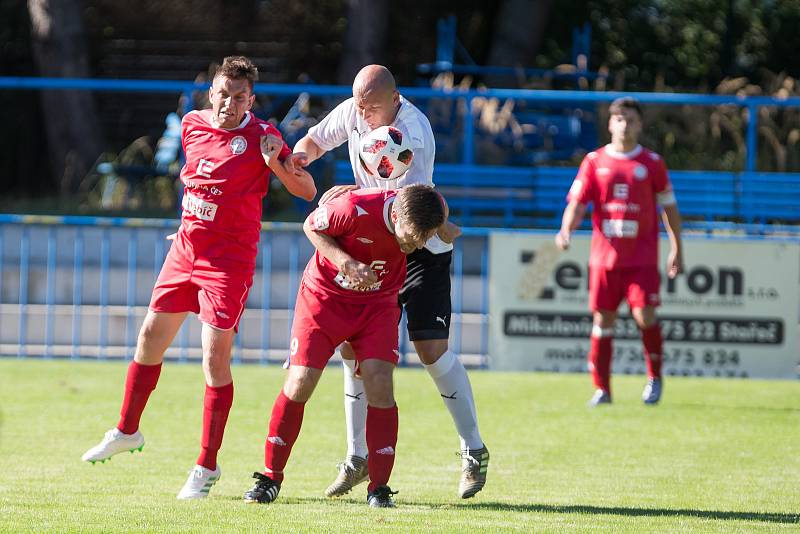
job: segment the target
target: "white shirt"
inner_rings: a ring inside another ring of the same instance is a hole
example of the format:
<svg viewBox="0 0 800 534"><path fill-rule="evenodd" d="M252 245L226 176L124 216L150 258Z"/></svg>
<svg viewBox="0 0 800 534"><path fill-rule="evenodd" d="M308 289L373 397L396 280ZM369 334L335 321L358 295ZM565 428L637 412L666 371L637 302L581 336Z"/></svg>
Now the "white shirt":
<svg viewBox="0 0 800 534"><path fill-rule="evenodd" d="M351 166L353 170L356 184L361 188L395 189L418 183L434 185L432 179L435 154L435 139L428 119L421 111L404 97L400 96L400 106L392 126L400 130L410 141L414 156L411 166L407 172L396 180L379 180L367 173L362 167L359 161L359 149L361 138L370 132L370 128L358 113L353 98L349 98L337 106L319 123L311 128L308 133L312 141L324 151L330 151L347 141ZM424 246L435 255L453 249L452 245L444 242L435 235Z"/></svg>

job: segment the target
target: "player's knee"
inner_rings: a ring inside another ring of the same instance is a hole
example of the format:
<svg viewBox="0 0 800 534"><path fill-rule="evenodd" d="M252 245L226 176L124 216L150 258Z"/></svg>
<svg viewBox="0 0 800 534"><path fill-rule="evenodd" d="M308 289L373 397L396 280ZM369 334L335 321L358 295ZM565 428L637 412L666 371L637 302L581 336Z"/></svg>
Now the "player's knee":
<svg viewBox="0 0 800 534"><path fill-rule="evenodd" d="M362 377L368 402L370 405L382 408L388 408L394 405L393 386L393 367L375 369L365 373L362 367Z"/></svg>
<svg viewBox="0 0 800 534"><path fill-rule="evenodd" d="M426 365L433 365L448 349L448 339L435 339L433 340L422 340L414 341L414 347L422 363Z"/></svg>
<svg viewBox="0 0 800 534"><path fill-rule="evenodd" d="M309 399L315 388L317 381L314 374L309 369L305 368L304 371L300 371L295 367L290 367L290 371L283 386L283 392L289 399L295 402L305 402Z"/></svg>

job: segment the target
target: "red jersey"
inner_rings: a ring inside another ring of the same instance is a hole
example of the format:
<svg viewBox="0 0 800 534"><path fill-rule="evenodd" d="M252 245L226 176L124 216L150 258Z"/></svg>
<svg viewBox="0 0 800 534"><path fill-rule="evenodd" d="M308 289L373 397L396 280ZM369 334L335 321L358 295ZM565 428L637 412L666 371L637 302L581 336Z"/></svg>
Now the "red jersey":
<svg viewBox="0 0 800 534"><path fill-rule="evenodd" d="M666 199L672 197L672 189L664 162L658 154L640 146L628 153L616 152L608 145L586 155L568 195L568 200L576 200L582 204L593 203L593 233L589 260L590 266L608 269L642 266L654 266L658 264L658 219L657 196Z"/></svg>
<svg viewBox="0 0 800 534"><path fill-rule="evenodd" d="M273 134L281 138L278 129L247 112L241 124L236 128L230 130L214 127L211 121L212 109L189 112L182 120L182 143L187 160L179 175L185 187L182 205L183 210L178 242L189 241L193 256L203 258L214 266L216 260L230 267L254 270L261 225L262 201L268 190L270 171L261 153L260 142L262 135ZM278 157L283 160L291 151L285 142Z"/></svg>
<svg viewBox="0 0 800 534"><path fill-rule="evenodd" d="M316 231L335 238L340 247L357 260L371 267L379 280L367 289L352 289L350 280L336 267L317 251L307 265L303 277L304 282L313 290L345 299L350 302L397 304L397 296L406 276L406 256L401 250L392 229L389 217L392 202L397 190L362 189L347 193L316 209L309 217L311 227Z"/></svg>

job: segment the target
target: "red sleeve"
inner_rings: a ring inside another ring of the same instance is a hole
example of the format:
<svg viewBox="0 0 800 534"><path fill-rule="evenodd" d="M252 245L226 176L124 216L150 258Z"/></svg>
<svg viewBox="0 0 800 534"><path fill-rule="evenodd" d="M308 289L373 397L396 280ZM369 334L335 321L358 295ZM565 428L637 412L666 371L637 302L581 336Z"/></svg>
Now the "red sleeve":
<svg viewBox="0 0 800 534"><path fill-rule="evenodd" d="M279 130L270 124L266 124L264 128L264 136L271 134L283 139L281 134ZM284 142L278 157L279 161L284 161L286 157L292 153L291 148Z"/></svg>
<svg viewBox="0 0 800 534"><path fill-rule="evenodd" d="M567 201L570 202L574 200L582 204L587 204L593 200L595 187L595 169L592 161L587 155L583 160L567 196Z"/></svg>
<svg viewBox="0 0 800 534"><path fill-rule="evenodd" d="M309 215L310 226L315 231L333 237L337 237L349 233L353 229L355 221L355 208L348 195L343 195L317 208Z"/></svg>
<svg viewBox="0 0 800 534"><path fill-rule="evenodd" d="M662 158L659 157L653 161L653 176L652 176L654 192L659 193L666 191L672 190L672 186L669 179L666 166Z"/></svg>

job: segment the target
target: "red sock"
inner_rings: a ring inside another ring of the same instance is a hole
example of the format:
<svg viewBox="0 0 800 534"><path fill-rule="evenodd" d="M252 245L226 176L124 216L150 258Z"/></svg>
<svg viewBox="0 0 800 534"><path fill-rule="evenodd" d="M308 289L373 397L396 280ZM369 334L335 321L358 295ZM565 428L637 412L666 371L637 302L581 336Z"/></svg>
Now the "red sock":
<svg viewBox="0 0 800 534"><path fill-rule="evenodd" d="M302 423L305 403L292 401L281 391L274 403L269 425L269 432L265 442L265 474L278 483L282 482L284 477L283 471L288 460L293 445L298 437Z"/></svg>
<svg viewBox="0 0 800 534"><path fill-rule="evenodd" d="M126 380L124 397L117 429L126 434L132 434L138 430L141 416L151 393L155 388L158 381L162 365L142 365L132 360L128 368Z"/></svg>
<svg viewBox="0 0 800 534"><path fill-rule="evenodd" d="M368 406L367 410L366 431L366 440L369 453L368 458L368 468L370 476L370 482L368 486L368 491L374 491L377 487L388 484L395 458L395 450L398 433L398 409L396 405L390 408L380 408Z"/></svg>
<svg viewBox="0 0 800 534"><path fill-rule="evenodd" d="M593 335L591 338L589 357L589 365L595 387L606 391L610 393L610 381L612 350L613 337L597 337Z"/></svg>
<svg viewBox="0 0 800 534"><path fill-rule="evenodd" d="M641 330L642 341L644 349L648 376L650 378L660 378L663 358L663 340L660 325L657 323L647 328Z"/></svg>
<svg viewBox="0 0 800 534"><path fill-rule="evenodd" d="M204 400L203 421L203 427L201 443L202 450L197 460L197 464L214 471L217 466L217 453L221 446L225 427L232 404L234 391L233 383L224 386L214 387L206 385Z"/></svg>

